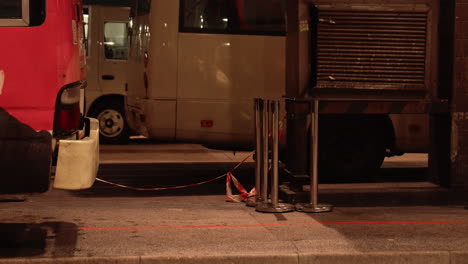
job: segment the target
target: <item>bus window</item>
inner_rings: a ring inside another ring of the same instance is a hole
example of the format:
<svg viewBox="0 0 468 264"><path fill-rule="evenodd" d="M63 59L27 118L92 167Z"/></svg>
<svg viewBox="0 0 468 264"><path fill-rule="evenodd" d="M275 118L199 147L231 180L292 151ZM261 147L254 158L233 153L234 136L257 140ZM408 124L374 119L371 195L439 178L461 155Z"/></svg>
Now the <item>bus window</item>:
<svg viewBox="0 0 468 264"><path fill-rule="evenodd" d="M127 60L128 56L127 33L128 27L126 22L106 22L104 25L104 45L105 55L106 59L117 60Z"/></svg>
<svg viewBox="0 0 468 264"><path fill-rule="evenodd" d="M181 8L180 10L181 24L180 32L232 34L269 35L285 35L285 12L286 4L285 0L181 0Z"/></svg>
<svg viewBox="0 0 468 264"><path fill-rule="evenodd" d="M29 0L16 0L12 1L0 1L0 19L2 19L2 23L11 23L8 25L15 26L29 26Z"/></svg>
<svg viewBox="0 0 468 264"><path fill-rule="evenodd" d="M45 0L38 0L34 1L26 0L11 0L9 1L0 1L0 26L36 26L40 25L44 22L45 18Z"/></svg>

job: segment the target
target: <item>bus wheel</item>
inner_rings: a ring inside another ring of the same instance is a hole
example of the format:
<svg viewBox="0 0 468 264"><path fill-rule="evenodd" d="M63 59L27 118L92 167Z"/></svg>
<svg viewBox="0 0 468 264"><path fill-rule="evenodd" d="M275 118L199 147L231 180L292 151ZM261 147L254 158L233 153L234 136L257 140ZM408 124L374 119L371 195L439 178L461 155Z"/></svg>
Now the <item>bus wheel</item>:
<svg viewBox="0 0 468 264"><path fill-rule="evenodd" d="M389 117L384 115L368 115L342 116L324 115L320 117L319 136L319 171L321 182L351 182L374 181L386 155L386 150L392 143L393 128Z"/></svg>
<svg viewBox="0 0 468 264"><path fill-rule="evenodd" d="M129 129L128 124L125 118L125 112L124 108L123 103L119 102L116 100L107 100L100 103L90 110L89 116L96 118L99 122L100 132L100 143L105 144L124 144L128 143L130 130Z"/></svg>

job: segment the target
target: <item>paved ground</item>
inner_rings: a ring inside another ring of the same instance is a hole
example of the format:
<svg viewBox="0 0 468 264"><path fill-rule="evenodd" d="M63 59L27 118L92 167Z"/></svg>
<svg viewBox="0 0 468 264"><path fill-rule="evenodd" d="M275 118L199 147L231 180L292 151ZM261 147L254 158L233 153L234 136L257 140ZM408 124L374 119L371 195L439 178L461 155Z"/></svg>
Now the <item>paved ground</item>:
<svg viewBox="0 0 468 264"><path fill-rule="evenodd" d="M226 202L222 181L188 189L154 192L140 192L122 189L98 183L90 190L80 192L52 191L46 194L33 196L24 202L0 203L0 263L269 263L464 263L468 263L468 211L461 206L439 205L433 198L441 198L446 191L427 182L400 182L321 185L320 199L327 202L333 201L335 208L332 213L310 214L296 212L280 214L264 214L242 204ZM156 179L168 179L162 185L180 184L174 177L192 180L216 175L241 160L244 154L209 150L197 145L170 145L145 146L139 155L137 150L124 152L117 146L103 148L101 177L146 186ZM386 166L393 166L392 162L410 163L418 169L426 157L417 155L387 162ZM240 179L251 173L251 163L238 172ZM417 207L404 202L409 199L421 200ZM154 164L154 152L160 153L157 159L165 162ZM419 193L427 193L424 200ZM148 158L142 164L141 156ZM420 173L419 169L409 171ZM395 199L387 199L393 194Z"/></svg>
<svg viewBox="0 0 468 264"><path fill-rule="evenodd" d="M127 145L101 145L101 153L100 160L101 164L136 163L174 163L197 162L239 162L252 153L248 151L227 151L207 148L201 145L195 144L154 144L154 142L143 139L133 140L133 144ZM403 156L396 156L386 159L383 165L384 168L423 168L427 167L427 154L422 154L410 153ZM248 158L246 162L253 162L252 158Z"/></svg>
<svg viewBox="0 0 468 264"><path fill-rule="evenodd" d="M336 207L334 212L325 214L308 214L296 212L284 214L263 214L241 204L227 203L222 195L146 197L142 198L77 196L68 192L54 191L46 195L34 197L25 203L3 205L0 228L3 237L7 244L3 246L1 263L9 263L19 257L35 258L58 257L101 257L113 259L130 256L148 256L186 263L195 263L208 257L225 257L229 264L232 256L252 257L260 262L255 263L271 262L270 256L286 257L281 263L314 263L298 261L298 256L321 256L323 263L329 263L333 260L342 260L338 263L350 263L348 257L353 256L361 260L369 259L375 261L383 255L393 261L408 259L433 263L445 263L450 254L457 251L468 252L468 212L461 207L439 206L397 207ZM467 263L468 257L466 253L465 258L453 263Z"/></svg>
<svg viewBox="0 0 468 264"><path fill-rule="evenodd" d="M101 164L130 163L137 164L146 163L184 163L189 162L193 163L208 162L241 162L245 157L250 155L250 152L246 151L227 151L207 148L201 145L195 144L146 144L149 143L153 143L152 141L140 140L128 145L101 145L101 153L100 160ZM246 161L253 162L251 158Z"/></svg>

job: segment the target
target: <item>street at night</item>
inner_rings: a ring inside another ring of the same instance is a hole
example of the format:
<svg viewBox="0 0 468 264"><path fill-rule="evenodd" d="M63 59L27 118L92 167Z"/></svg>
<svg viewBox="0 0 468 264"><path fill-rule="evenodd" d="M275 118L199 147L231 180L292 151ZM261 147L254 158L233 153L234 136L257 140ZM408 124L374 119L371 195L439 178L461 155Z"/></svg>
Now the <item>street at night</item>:
<svg viewBox="0 0 468 264"><path fill-rule="evenodd" d="M468 264L468 0L77 0L0 0L0 264L394 264Z"/></svg>
<svg viewBox="0 0 468 264"><path fill-rule="evenodd" d="M0 263L67 263L71 261L78 263L313 263L347 263L351 260L361 263L383 263L413 261L417 263L465 263L468 256L468 211L461 206L446 204L447 194L444 189L424 181L427 154L413 154L386 160L375 183L320 184L320 202L332 203L335 207L331 213L311 214L299 212L276 214L260 213L242 203L227 202L225 195L225 178L202 185L181 189L157 191L139 191L121 188L98 182L89 190L77 192L52 190L45 194L28 197L25 201L1 202L0 228L2 235ZM102 146L99 178L117 183L143 188L182 185L207 180L225 173L250 153L215 150L192 144L147 144L136 143L125 146ZM253 183L253 163L250 159L233 173L249 189ZM396 177L392 183L392 174Z"/></svg>

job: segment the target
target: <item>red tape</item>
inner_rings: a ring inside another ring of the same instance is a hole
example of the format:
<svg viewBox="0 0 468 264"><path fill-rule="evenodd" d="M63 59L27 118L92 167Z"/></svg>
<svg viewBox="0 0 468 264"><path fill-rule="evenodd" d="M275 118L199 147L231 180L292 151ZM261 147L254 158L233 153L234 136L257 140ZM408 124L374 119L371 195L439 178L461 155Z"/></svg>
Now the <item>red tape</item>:
<svg viewBox="0 0 468 264"><path fill-rule="evenodd" d="M247 192L245 188L243 186L234 176L231 172L228 172L226 176L226 197L228 201L237 202L243 202L247 200L251 197L256 195L255 188L254 188L249 192ZM236 188L240 193L239 195L233 195L232 192L231 182L233 182Z"/></svg>
<svg viewBox="0 0 468 264"><path fill-rule="evenodd" d="M245 202L251 197L256 195L256 191L255 187L250 190L252 191L247 192L240 182L236 179L232 173L250 158L252 157L252 153L247 155L243 160L227 173L211 179L204 181L192 184L179 186L167 187L143 188L133 187L129 186L106 181L97 177L96 180L104 183L118 187L140 191L155 191L175 189L179 189L197 186L210 182L214 181L226 176L226 197L228 201L237 202ZM283 122L286 117L285 115L279 125L279 138L281 138L283 134ZM239 195L233 195L232 191L231 182L233 182L236 188L240 193ZM272 133L270 131L269 135Z"/></svg>

